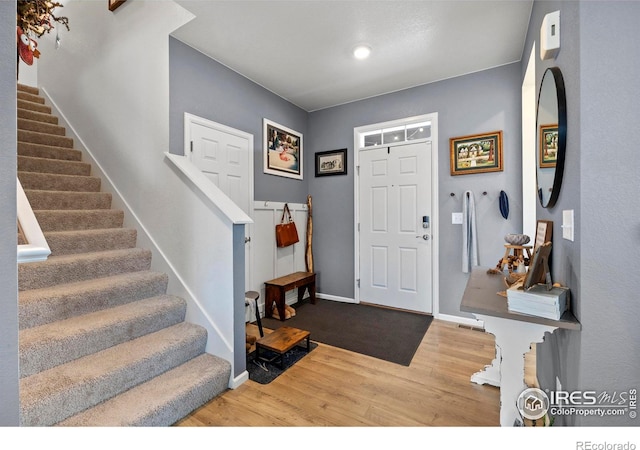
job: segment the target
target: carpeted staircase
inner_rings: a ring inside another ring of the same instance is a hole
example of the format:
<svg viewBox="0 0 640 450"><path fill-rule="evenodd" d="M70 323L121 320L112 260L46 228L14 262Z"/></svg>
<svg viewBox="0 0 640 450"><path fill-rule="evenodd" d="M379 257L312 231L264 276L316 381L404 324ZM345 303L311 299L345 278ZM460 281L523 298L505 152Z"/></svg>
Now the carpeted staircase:
<svg viewBox="0 0 640 450"><path fill-rule="evenodd" d="M18 176L52 251L47 261L21 264L19 270L20 421L22 426L169 426L227 389L231 370L229 362L205 352L207 333L204 328L185 322L186 301L166 294L168 275L150 270L152 252L136 247L136 229L123 228L124 211L111 209L111 194L101 191L101 179L91 176L91 165L82 161L81 151L74 149L74 139L67 137L36 88L18 84Z"/></svg>

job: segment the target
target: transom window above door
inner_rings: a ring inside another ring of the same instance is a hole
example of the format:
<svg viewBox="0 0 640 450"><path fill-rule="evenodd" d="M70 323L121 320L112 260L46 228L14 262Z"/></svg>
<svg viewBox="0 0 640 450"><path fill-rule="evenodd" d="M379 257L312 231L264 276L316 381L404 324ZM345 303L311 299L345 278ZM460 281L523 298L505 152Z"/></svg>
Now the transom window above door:
<svg viewBox="0 0 640 450"><path fill-rule="evenodd" d="M418 123L411 123L387 128L365 131L360 134L360 142L359 148L373 147L382 145L397 144L402 142L423 139L427 139L431 137L431 121L423 121Z"/></svg>

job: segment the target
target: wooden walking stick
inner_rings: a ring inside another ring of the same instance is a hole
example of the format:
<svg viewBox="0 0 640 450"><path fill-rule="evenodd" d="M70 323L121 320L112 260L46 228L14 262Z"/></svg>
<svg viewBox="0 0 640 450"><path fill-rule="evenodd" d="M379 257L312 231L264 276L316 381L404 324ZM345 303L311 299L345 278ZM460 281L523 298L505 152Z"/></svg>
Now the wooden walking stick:
<svg viewBox="0 0 640 450"><path fill-rule="evenodd" d="M314 273L314 268L312 246L313 227L312 218L312 199L309 194L307 198L308 213L306 235L306 268L307 272Z"/></svg>

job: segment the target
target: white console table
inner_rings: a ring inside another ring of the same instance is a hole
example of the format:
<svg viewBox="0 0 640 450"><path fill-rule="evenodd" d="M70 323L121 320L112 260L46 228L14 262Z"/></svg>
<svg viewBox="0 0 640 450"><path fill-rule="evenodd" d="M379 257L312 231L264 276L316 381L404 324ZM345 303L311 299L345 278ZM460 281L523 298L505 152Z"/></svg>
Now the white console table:
<svg viewBox="0 0 640 450"><path fill-rule="evenodd" d="M466 287L460 307L461 311L472 313L479 320L484 322L485 331L494 335L496 343L496 356L492 363L471 377L471 381L480 384L489 384L500 388L500 426L513 426L516 420L521 418L516 403L519 395L527 387L524 382L524 356L530 349L532 343L543 342L545 332L551 333L560 327L577 331L581 329L581 325L570 311L566 311L559 321L508 311L507 298L496 293L506 290L503 274L487 274L488 268L477 267L472 271Z"/></svg>

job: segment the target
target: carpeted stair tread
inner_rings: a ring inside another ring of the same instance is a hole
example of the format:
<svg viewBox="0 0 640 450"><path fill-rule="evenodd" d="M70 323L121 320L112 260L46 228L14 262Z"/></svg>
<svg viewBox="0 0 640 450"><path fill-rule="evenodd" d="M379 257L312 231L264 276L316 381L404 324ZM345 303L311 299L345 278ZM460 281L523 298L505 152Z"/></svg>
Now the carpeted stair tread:
<svg viewBox="0 0 640 450"><path fill-rule="evenodd" d="M39 95L39 88L21 83L17 83L17 91L20 91L30 93L35 95Z"/></svg>
<svg viewBox="0 0 640 450"><path fill-rule="evenodd" d="M27 172L19 171L17 175L22 185L23 189L37 190L58 191L93 192L100 192L101 185L101 181L100 177L56 174L33 172Z"/></svg>
<svg viewBox="0 0 640 450"><path fill-rule="evenodd" d="M48 191L25 189L25 193L33 210L52 209L68 210L89 209L110 209L111 205L112 197L111 193L101 192L84 192L62 191Z"/></svg>
<svg viewBox="0 0 640 450"><path fill-rule="evenodd" d="M18 265L18 287L19 291L44 288L61 284L87 280L94 278L101 278L128 272L133 272L150 269L151 257L151 252L145 249L133 248L134 249L115 250L74 255L51 256L45 261Z"/></svg>
<svg viewBox="0 0 640 450"><path fill-rule="evenodd" d="M74 146L73 138L70 137L53 135L46 133L17 129L17 141L37 144L67 148L73 148Z"/></svg>
<svg viewBox="0 0 640 450"><path fill-rule="evenodd" d="M34 157L56 159L61 160L78 161L82 161L82 154L80 150L71 148L25 142L17 142L17 155Z"/></svg>
<svg viewBox="0 0 640 450"><path fill-rule="evenodd" d="M17 107L20 109L30 110L46 114L51 114L52 110L51 106L47 105L22 99L18 95L17 102Z"/></svg>
<svg viewBox="0 0 640 450"><path fill-rule="evenodd" d="M58 424L60 426L167 426L173 424L207 402L225 391L231 374L231 365L226 361L210 354L204 353L181 365L94 407L80 413Z"/></svg>
<svg viewBox="0 0 640 450"><path fill-rule="evenodd" d="M22 426L43 426L52 425L125 391L186 362L195 357L204 353L208 333L203 327L183 322L181 323L81 358L20 380L20 422Z"/></svg>
<svg viewBox="0 0 640 450"><path fill-rule="evenodd" d="M35 103L43 104L45 103L45 99L38 94L36 94L29 92L18 90L17 93L17 98L23 100Z"/></svg>
<svg viewBox="0 0 640 450"><path fill-rule="evenodd" d="M47 134L58 136L65 136L66 132L65 128L56 124L44 123L44 122L21 118L18 117L17 124L19 130L32 131Z"/></svg>
<svg viewBox="0 0 640 450"><path fill-rule="evenodd" d="M17 162L18 166L17 167L19 172L31 172L57 174L67 175L88 176L91 174L91 164L79 161L71 161L47 158L26 156L18 156Z"/></svg>
<svg viewBox="0 0 640 450"><path fill-rule="evenodd" d="M33 121L45 123L54 125L58 125L59 121L58 117L53 115L36 111L25 109L17 108L17 115L18 119L27 119Z"/></svg>
<svg viewBox="0 0 640 450"><path fill-rule="evenodd" d="M136 246L137 234L137 230L129 228L110 228L109 229L79 230L45 232L44 234L51 251L52 256L87 253L109 250L132 248Z"/></svg>
<svg viewBox="0 0 640 450"><path fill-rule="evenodd" d="M19 335L20 375L23 378L125 342L183 322L186 312L186 300L170 295L162 295L91 313L21 331Z"/></svg>
<svg viewBox="0 0 640 450"><path fill-rule="evenodd" d="M122 227L124 219L124 214L123 210L105 209L92 210L88 209L86 210L35 210L34 213L38 221L43 232L88 229L101 229Z"/></svg>
<svg viewBox="0 0 640 450"><path fill-rule="evenodd" d="M165 294L167 289L168 277L165 273L144 270L72 283L62 284L45 288L26 290L19 293L18 309L19 313L19 325L21 330L46 324L59 320L63 320L140 300Z"/></svg>

